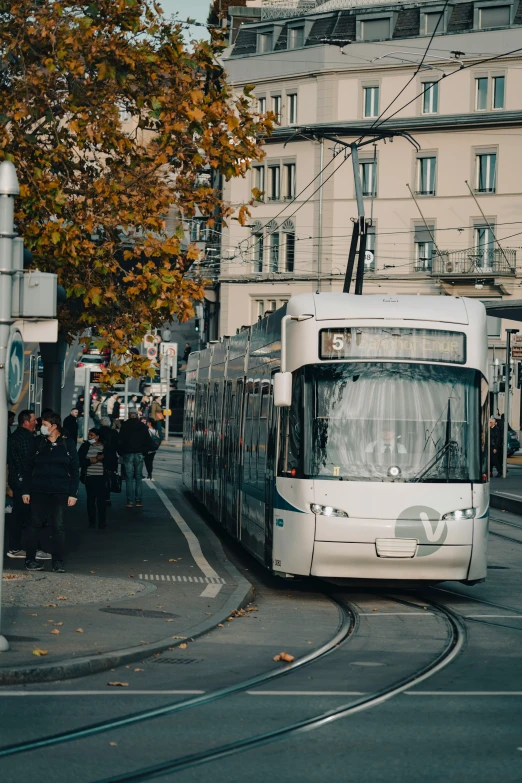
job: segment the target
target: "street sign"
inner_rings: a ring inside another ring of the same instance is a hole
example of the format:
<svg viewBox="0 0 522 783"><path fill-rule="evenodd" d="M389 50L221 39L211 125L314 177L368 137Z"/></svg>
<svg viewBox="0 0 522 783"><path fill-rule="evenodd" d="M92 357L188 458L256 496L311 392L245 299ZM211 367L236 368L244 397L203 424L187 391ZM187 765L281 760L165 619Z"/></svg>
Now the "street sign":
<svg viewBox="0 0 522 783"><path fill-rule="evenodd" d="M155 334L153 338L153 343L157 345L157 344L161 343L161 336L157 334Z"/></svg>
<svg viewBox="0 0 522 783"><path fill-rule="evenodd" d="M365 264L369 265L373 263L374 257L374 252L370 250L366 250L365 253Z"/></svg>
<svg viewBox="0 0 522 783"><path fill-rule="evenodd" d="M511 354L512 358L517 359L522 359L522 334L512 334L511 339Z"/></svg>
<svg viewBox="0 0 522 783"><path fill-rule="evenodd" d="M7 351L6 383L8 400L13 404L18 402L22 391L24 368L24 345L20 331L16 329L11 332L8 343Z"/></svg>
<svg viewBox="0 0 522 783"><path fill-rule="evenodd" d="M174 359L177 357L178 349L178 344L173 342L163 342L160 349L162 354L168 356L172 359Z"/></svg>
<svg viewBox="0 0 522 783"><path fill-rule="evenodd" d="M152 360L156 358L158 353L156 345L149 345L149 347L147 347L147 357Z"/></svg>

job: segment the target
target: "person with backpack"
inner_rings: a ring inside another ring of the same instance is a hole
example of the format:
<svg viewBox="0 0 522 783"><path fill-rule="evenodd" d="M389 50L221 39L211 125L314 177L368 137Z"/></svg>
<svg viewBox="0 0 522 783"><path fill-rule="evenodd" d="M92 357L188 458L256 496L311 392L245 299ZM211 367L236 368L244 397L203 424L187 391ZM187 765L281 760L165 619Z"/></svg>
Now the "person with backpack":
<svg viewBox="0 0 522 783"><path fill-rule="evenodd" d="M81 445L78 454L79 462L81 471L80 478L85 485L87 496L87 504L88 524L89 528L95 528L97 519L100 530L106 527L106 481L104 456L105 449L98 430L91 428L88 433L88 440Z"/></svg>
<svg viewBox="0 0 522 783"><path fill-rule="evenodd" d="M79 480L79 461L75 443L70 437L62 433L60 416L55 413L47 413L42 418L41 434L32 442L25 462L22 483L22 501L30 506L30 525L27 532L27 539L25 569L29 571L42 571L44 566L36 561L36 554L40 532L47 521L52 529L52 552L53 570L58 573L64 573L65 539L65 522L66 508L76 505Z"/></svg>
<svg viewBox="0 0 522 783"><path fill-rule="evenodd" d="M153 420L149 420L147 424L148 431L151 441L150 450L144 454L144 462L147 473L147 478L152 481L152 474L154 458L157 450L159 449L161 443L161 439L157 431L157 423Z"/></svg>

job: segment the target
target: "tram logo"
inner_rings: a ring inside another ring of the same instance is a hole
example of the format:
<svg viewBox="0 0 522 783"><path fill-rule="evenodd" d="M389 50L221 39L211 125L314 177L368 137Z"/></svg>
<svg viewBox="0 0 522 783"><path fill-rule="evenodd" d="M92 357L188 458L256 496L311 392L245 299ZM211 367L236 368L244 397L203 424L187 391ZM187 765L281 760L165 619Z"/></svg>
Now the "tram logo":
<svg viewBox="0 0 522 783"><path fill-rule="evenodd" d="M418 505L409 507L401 512L396 522L395 531L396 538L416 538L419 543L416 556L421 557L433 554L443 545L447 537L448 531L447 522L440 518L440 513L432 508Z"/></svg>

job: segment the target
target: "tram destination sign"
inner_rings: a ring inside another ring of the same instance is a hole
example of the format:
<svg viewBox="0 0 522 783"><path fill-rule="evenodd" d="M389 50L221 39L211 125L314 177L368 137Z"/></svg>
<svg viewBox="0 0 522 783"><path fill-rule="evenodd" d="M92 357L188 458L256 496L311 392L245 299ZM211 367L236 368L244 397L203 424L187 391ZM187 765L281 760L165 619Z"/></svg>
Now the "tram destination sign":
<svg viewBox="0 0 522 783"><path fill-rule="evenodd" d="M463 364L466 360L466 338L463 333L429 329L421 329L386 327L354 327L321 330L319 336L319 354L321 359L411 360Z"/></svg>

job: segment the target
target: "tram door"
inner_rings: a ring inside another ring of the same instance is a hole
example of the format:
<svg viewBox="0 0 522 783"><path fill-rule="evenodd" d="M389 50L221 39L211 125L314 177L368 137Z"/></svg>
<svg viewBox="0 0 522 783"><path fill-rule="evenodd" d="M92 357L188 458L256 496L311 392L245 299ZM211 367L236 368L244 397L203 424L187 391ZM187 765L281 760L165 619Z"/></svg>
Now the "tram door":
<svg viewBox="0 0 522 783"><path fill-rule="evenodd" d="M242 430L242 417L243 379L235 381L228 381L226 385L223 419L223 463L220 519L229 532L238 539L239 499L241 449L240 442Z"/></svg>
<svg viewBox="0 0 522 783"><path fill-rule="evenodd" d="M268 425L266 456L265 491L265 564L268 568L272 568L273 521L273 517L275 485L277 470L277 455L278 409L273 406L273 372L270 381L267 405L268 409L267 413Z"/></svg>

